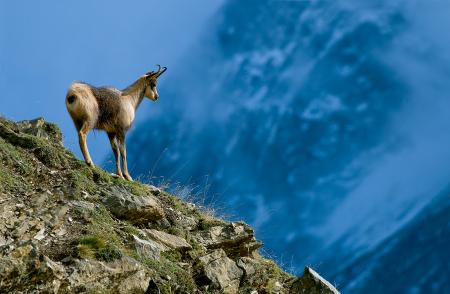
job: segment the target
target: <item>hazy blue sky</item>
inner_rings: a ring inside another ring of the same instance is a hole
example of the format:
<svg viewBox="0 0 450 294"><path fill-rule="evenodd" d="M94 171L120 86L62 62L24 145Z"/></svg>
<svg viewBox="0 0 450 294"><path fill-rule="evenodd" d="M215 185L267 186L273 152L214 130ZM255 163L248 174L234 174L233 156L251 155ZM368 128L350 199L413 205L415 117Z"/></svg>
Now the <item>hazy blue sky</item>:
<svg viewBox="0 0 450 294"><path fill-rule="evenodd" d="M181 62L181 56L197 38L201 31L206 29L207 21L225 0L158 0L120 1L116 0L38 1L0 1L0 115L16 120L29 119L41 116L60 125L64 136L64 144L79 154L76 132L66 111L64 101L66 91L72 80L81 80L96 85L111 85L122 88L159 63L169 67L167 77L171 74L170 68ZM109 149L106 135L99 133L90 134L88 143L94 159L98 164ZM159 87L160 96L164 96L164 82ZM142 108L151 107L151 103L144 103Z"/></svg>

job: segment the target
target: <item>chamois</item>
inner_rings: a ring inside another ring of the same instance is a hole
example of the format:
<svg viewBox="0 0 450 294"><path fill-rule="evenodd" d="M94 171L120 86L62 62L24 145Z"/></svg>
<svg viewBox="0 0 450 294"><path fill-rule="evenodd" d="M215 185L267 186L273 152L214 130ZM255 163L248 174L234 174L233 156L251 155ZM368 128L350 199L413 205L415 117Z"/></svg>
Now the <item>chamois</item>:
<svg viewBox="0 0 450 294"><path fill-rule="evenodd" d="M159 97L157 90L157 80L167 69L158 65L158 70L149 72L142 76L132 84L122 91L111 87L95 87L85 83L77 82L72 83L66 95L66 107L74 123L78 133L79 143L84 159L88 166L92 167L94 166L87 147L86 140L88 132L93 129L97 129L106 131L114 154L116 166L116 173L118 177L132 181L127 167L125 137L134 120L136 111L145 96L155 102ZM122 157L123 169L123 173L120 167L120 156Z"/></svg>

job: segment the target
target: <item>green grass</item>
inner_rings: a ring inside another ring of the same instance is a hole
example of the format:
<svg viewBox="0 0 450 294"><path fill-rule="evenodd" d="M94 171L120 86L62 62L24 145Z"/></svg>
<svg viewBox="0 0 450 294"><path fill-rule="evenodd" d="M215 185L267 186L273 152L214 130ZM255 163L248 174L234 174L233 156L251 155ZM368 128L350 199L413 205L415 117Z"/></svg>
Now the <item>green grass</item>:
<svg viewBox="0 0 450 294"><path fill-rule="evenodd" d="M171 251L162 252L161 256L168 260L172 262L181 262L182 260L182 255L179 251L173 250L169 250Z"/></svg>
<svg viewBox="0 0 450 294"><path fill-rule="evenodd" d="M116 230L117 224L112 217L109 211L102 204L97 204L95 209L91 210L87 209L78 209L78 214L87 223L85 227L84 237L80 238L78 245L78 253L81 257L102 260L107 262L122 258L125 254L126 248L120 236L118 235Z"/></svg>
<svg viewBox="0 0 450 294"><path fill-rule="evenodd" d="M78 252L79 256L85 258L93 258L104 261L109 262L122 258L123 255L121 251L115 246L106 242L105 240L100 237L96 236L87 236L79 239Z"/></svg>
<svg viewBox="0 0 450 294"><path fill-rule="evenodd" d="M224 225L226 224L223 220L217 219L213 217L207 215L203 215L199 220L198 226L199 230L206 230L212 227L217 226Z"/></svg>
<svg viewBox="0 0 450 294"><path fill-rule="evenodd" d="M16 191L24 189L29 190L29 185L22 179L33 173L35 168L34 164L29 155L25 152L21 150L16 148L10 144L0 137L0 191Z"/></svg>
<svg viewBox="0 0 450 294"><path fill-rule="evenodd" d="M189 272L182 268L176 263L162 256L160 261L149 258L140 258L140 260L144 265L150 269L155 271L160 277L159 281L156 281L160 289L162 294L168 294L181 292L182 293L195 293L196 286L194 281L192 277ZM178 288L178 292L174 291ZM184 291L180 291L181 288Z"/></svg>

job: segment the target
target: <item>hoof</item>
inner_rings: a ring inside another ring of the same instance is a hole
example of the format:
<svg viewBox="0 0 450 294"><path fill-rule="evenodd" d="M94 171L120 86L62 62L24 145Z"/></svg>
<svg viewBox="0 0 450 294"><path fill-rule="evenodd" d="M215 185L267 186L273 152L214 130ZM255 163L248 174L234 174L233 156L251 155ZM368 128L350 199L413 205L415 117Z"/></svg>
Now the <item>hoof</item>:
<svg viewBox="0 0 450 294"><path fill-rule="evenodd" d="M122 174L112 173L110 175L116 178L124 179L123 175Z"/></svg>
<svg viewBox="0 0 450 294"><path fill-rule="evenodd" d="M133 181L132 177L130 175L126 174L125 176L124 174L124 178L129 181Z"/></svg>
<svg viewBox="0 0 450 294"><path fill-rule="evenodd" d="M92 168L93 168L96 166L92 163L94 162L87 162L87 165Z"/></svg>

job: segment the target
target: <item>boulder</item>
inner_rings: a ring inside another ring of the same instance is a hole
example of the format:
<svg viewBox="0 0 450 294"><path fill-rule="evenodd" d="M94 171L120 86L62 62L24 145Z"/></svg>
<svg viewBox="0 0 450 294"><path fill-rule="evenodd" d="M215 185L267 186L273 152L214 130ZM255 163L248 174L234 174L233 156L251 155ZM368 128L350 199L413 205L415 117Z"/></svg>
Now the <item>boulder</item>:
<svg viewBox="0 0 450 294"><path fill-rule="evenodd" d="M331 284L322 277L310 267L305 267L304 275L296 280L293 284L291 288L290 293L295 294L299 293L318 294L339 294L340 292Z"/></svg>
<svg viewBox="0 0 450 294"><path fill-rule="evenodd" d="M168 248L163 245L153 241L145 240L141 239L133 234L133 237L135 245L136 250L139 255L143 257L146 257L158 260L160 259L161 252L165 252Z"/></svg>
<svg viewBox="0 0 450 294"><path fill-rule="evenodd" d="M57 126L53 124L46 122L42 117L31 120L26 120L20 121L16 123L18 130L24 133L49 140L52 140L56 142L62 142L62 137L61 132Z"/></svg>
<svg viewBox="0 0 450 294"><path fill-rule="evenodd" d="M237 260L236 263L241 269L243 269L245 275L247 279L251 279L251 277L255 274L257 270L261 270L263 268L261 264L256 260L252 258L246 257L242 257Z"/></svg>
<svg viewBox="0 0 450 294"><path fill-rule="evenodd" d="M233 222L227 224L210 227L211 228L198 232L196 235L196 240L202 245L211 250L220 248L224 250L229 257L233 258L239 256L250 256L254 251L262 246L262 243L255 238L253 230L246 224L242 222Z"/></svg>
<svg viewBox="0 0 450 294"><path fill-rule="evenodd" d="M192 247L186 240L180 237L160 231L153 229L147 229L145 230L144 230L147 234L148 237L158 242L163 244L168 247L175 250L184 251L191 249Z"/></svg>
<svg viewBox="0 0 450 294"><path fill-rule="evenodd" d="M237 266L234 261L227 257L225 251L221 249L217 249L207 255L200 257L196 265L197 276L197 283L200 285L211 285L213 289L219 290L223 293L233 294L238 292L241 278L243 275L243 270Z"/></svg>
<svg viewBox="0 0 450 294"><path fill-rule="evenodd" d="M13 292L20 293L31 286L39 292L57 293L63 279L66 275L64 267L41 254L34 243L30 242L22 242L24 243L7 246L0 247L0 293L11 293Z"/></svg>
<svg viewBox="0 0 450 294"><path fill-rule="evenodd" d="M96 293L100 292L105 293L118 293L122 294L129 293L146 293L150 280L150 273L135 260L131 258L123 258L115 262L106 264L95 260L75 260L70 267L70 274L63 285L68 288L61 289L63 293Z"/></svg>
<svg viewBox="0 0 450 294"><path fill-rule="evenodd" d="M150 273L134 259L128 257L106 264L100 261L85 259L75 259L64 265L60 262L56 262L41 253L35 243L29 242L0 247L0 293L95 293L99 292L106 293L146 293L150 280Z"/></svg>
<svg viewBox="0 0 450 294"><path fill-rule="evenodd" d="M291 285L290 283L293 278L287 275L280 274L279 270L276 268L274 263L260 258L243 257L237 259L236 262L237 266L242 269L244 273L243 280L241 287L245 287L249 292L261 290L264 293L272 293L276 294L287 293ZM253 288L258 285L257 289Z"/></svg>
<svg viewBox="0 0 450 294"><path fill-rule="evenodd" d="M152 195L142 196L137 196L132 194L124 188L119 186L117 186L109 191L108 195L104 198L103 202L107 207L117 218L127 220L135 224L143 224L163 218L164 214L163 210L157 200Z"/></svg>

